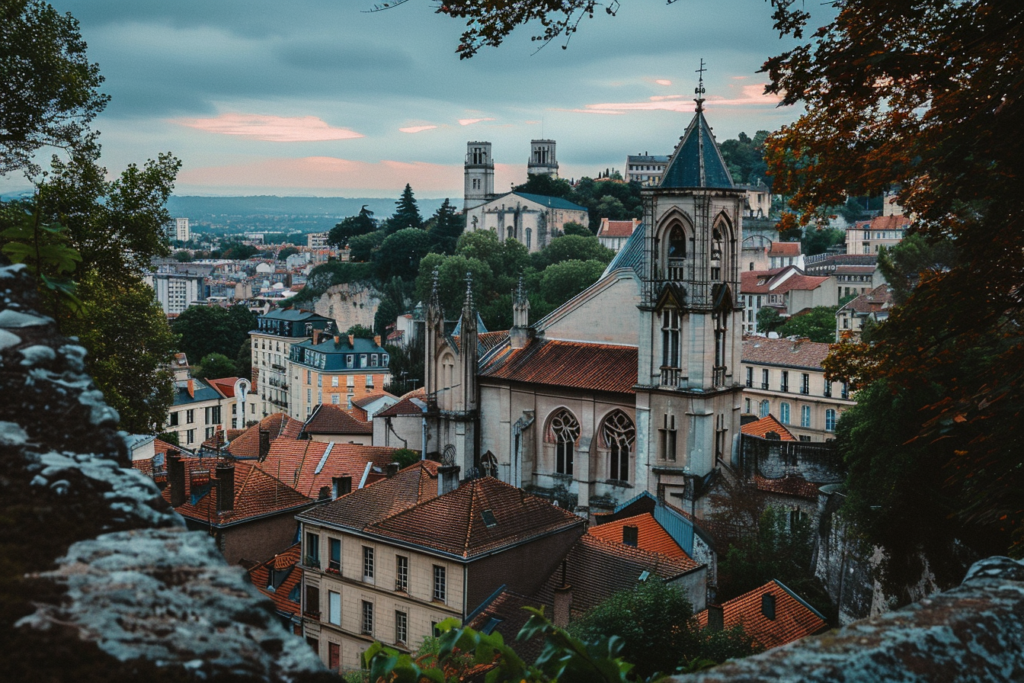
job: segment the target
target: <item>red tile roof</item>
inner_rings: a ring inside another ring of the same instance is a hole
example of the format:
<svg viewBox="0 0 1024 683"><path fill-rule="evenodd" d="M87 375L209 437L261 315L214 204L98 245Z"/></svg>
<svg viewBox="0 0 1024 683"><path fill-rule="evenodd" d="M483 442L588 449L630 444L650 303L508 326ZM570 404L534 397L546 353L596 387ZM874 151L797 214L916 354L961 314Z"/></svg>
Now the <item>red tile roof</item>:
<svg viewBox="0 0 1024 683"><path fill-rule="evenodd" d="M818 500L820 484L811 483L798 474L792 474L779 479L768 479L755 474L754 478L757 489L761 491L814 500Z"/></svg>
<svg viewBox="0 0 1024 683"><path fill-rule="evenodd" d="M487 361L479 376L512 381L576 388L588 390L632 394L637 380L637 347L537 339L533 338L525 347L518 349L506 348Z"/></svg>
<svg viewBox="0 0 1024 683"><path fill-rule="evenodd" d="M597 236L599 237L618 238L631 236L638 222L632 220L620 221L609 220L603 217Z"/></svg>
<svg viewBox="0 0 1024 683"><path fill-rule="evenodd" d="M828 281L829 276L817 276L805 275L793 266L789 266L785 268L766 271L741 271L741 294L783 294L795 290L807 291L816 289ZM787 276L787 271L792 270L796 272Z"/></svg>
<svg viewBox="0 0 1024 683"><path fill-rule="evenodd" d="M581 532L585 521L565 509L553 505L548 501L491 477L467 481L453 491L420 504L368 526L366 530L375 534L468 558L543 534L579 527ZM489 510L495 523L489 525L485 514ZM444 520L444 524L437 524L437 520Z"/></svg>
<svg viewBox="0 0 1024 683"><path fill-rule="evenodd" d="M211 385L216 391L226 398L234 398L234 384L238 381L239 377L227 377L229 378L211 379L206 379L207 383Z"/></svg>
<svg viewBox="0 0 1024 683"><path fill-rule="evenodd" d="M742 362L752 364L786 366L821 371L823 362L829 352L830 344L814 342L804 339L794 341L787 338L773 339L749 336L743 338L742 355Z"/></svg>
<svg viewBox="0 0 1024 683"><path fill-rule="evenodd" d="M781 441L798 441L789 430L771 414L768 415L758 420L742 425L741 430L742 434L764 438L769 432L773 432L779 436Z"/></svg>
<svg viewBox="0 0 1024 683"><path fill-rule="evenodd" d="M801 254L801 242L772 242L768 255L777 257L798 256Z"/></svg>
<svg viewBox="0 0 1024 683"><path fill-rule="evenodd" d="M843 306L840 310L851 310L858 313L877 313L888 309L892 307L894 300L892 288L888 284L884 284L860 295Z"/></svg>
<svg viewBox="0 0 1024 683"><path fill-rule="evenodd" d="M314 523L323 522L361 530L370 525L437 496L437 462L422 460L396 473L393 477L382 479L362 489L356 489L332 502L307 511L301 517ZM431 529L437 525L435 519L431 524Z"/></svg>
<svg viewBox="0 0 1024 683"><path fill-rule="evenodd" d="M656 520L650 512L590 527L587 533L603 540L615 543L623 543L623 527L634 526L638 528L638 542L636 547L640 549L679 559L691 559L685 552Z"/></svg>
<svg viewBox="0 0 1024 683"><path fill-rule="evenodd" d="M225 461L214 458L182 458L185 468L185 484L186 502L176 508L177 512L186 518L216 526L240 523L253 517L292 510L297 511L304 507L311 505L314 501L248 462L234 462L234 509L229 511L217 512L217 502L218 496L215 473L216 463ZM163 498L170 503L170 485L162 491ZM199 498L193 502L193 494Z"/></svg>
<svg viewBox="0 0 1024 683"><path fill-rule="evenodd" d="M255 588L273 602L279 614L290 616L298 616L301 608L301 596L297 602L290 599L293 589L301 584L303 572L299 562L301 551L301 544L296 544L279 554L253 567L249 571L250 581ZM275 588L271 582L271 570L275 570L274 583L278 584ZM279 575L287 573L285 578L281 579Z"/></svg>
<svg viewBox="0 0 1024 683"><path fill-rule="evenodd" d="M421 415L423 412L423 407L425 398L419 397L404 398L397 403L384 410L377 413L374 417L393 417L405 415Z"/></svg>
<svg viewBox="0 0 1024 683"><path fill-rule="evenodd" d="M828 626L822 617L788 589L775 580L767 584L723 604L724 627L728 629L741 624L746 634L767 649L777 647L826 630ZM762 597L766 594L775 595L775 619L769 619L762 614ZM701 627L706 627L708 611L704 610L696 616Z"/></svg>
<svg viewBox="0 0 1024 683"><path fill-rule="evenodd" d="M352 444L330 443L280 438L273 442L267 458L256 465L309 498L318 499L321 488L331 487L335 477L351 477L353 490L357 488L366 469L367 463L371 463L370 483L383 478L386 466L391 462L396 449Z"/></svg>
<svg viewBox="0 0 1024 683"><path fill-rule="evenodd" d="M303 423L296 420L283 413L276 413L263 419L259 423L248 428L232 441L228 447L227 451L237 458L259 458L259 431L264 430L269 431L271 442L280 437L284 436L295 439L301 434Z"/></svg>
<svg viewBox="0 0 1024 683"><path fill-rule="evenodd" d="M319 404L304 425L303 432L307 434L351 435L372 434L373 428L371 423L359 420L338 405L328 404Z"/></svg>
<svg viewBox="0 0 1024 683"><path fill-rule="evenodd" d="M878 216L873 218L869 221L859 221L850 229L857 230L863 230L867 229L874 230L894 230L906 227L914 223L911 219L903 215L892 215L890 216Z"/></svg>
<svg viewBox="0 0 1024 683"><path fill-rule="evenodd" d="M179 449L179 447L159 439L154 439L154 449L155 453L162 453L166 454L168 450Z"/></svg>
<svg viewBox="0 0 1024 683"><path fill-rule="evenodd" d="M426 392L425 387L421 387L405 393L399 398L403 399L415 397L422 398L426 398Z"/></svg>

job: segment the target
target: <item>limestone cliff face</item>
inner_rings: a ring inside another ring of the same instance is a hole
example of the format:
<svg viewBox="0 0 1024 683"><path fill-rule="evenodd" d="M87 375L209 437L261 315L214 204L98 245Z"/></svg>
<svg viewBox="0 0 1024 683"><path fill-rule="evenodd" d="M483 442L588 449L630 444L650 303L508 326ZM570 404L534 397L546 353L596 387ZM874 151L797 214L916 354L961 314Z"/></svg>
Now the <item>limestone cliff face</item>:
<svg viewBox="0 0 1024 683"><path fill-rule="evenodd" d="M337 329L343 332L357 324L372 329L376 313L381 301L382 295L378 290L364 283L356 282L331 286L314 304L314 309L317 314L333 319L336 323Z"/></svg>
<svg viewBox="0 0 1024 683"><path fill-rule="evenodd" d="M0 643L0 680L223 680L310 680L323 674L319 660L303 640L284 629L270 604L249 585L241 568L228 566L208 536L186 530L182 519L164 503L153 481L129 467L123 433L116 432L118 418L84 370L85 349L57 333L54 321L38 312L34 281L22 266L0 267Z"/></svg>

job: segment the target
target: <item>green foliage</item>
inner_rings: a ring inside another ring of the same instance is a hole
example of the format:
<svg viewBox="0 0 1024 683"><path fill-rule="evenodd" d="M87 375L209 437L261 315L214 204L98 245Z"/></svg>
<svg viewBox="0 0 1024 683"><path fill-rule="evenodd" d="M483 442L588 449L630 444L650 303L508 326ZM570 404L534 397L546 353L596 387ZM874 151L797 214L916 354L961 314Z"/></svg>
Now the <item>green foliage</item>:
<svg viewBox="0 0 1024 683"><path fill-rule="evenodd" d="M169 444L176 446L180 446L178 432L176 431L171 431L169 432L164 432L157 434L156 438Z"/></svg>
<svg viewBox="0 0 1024 683"><path fill-rule="evenodd" d="M2 206L0 217L0 251L9 258L12 263L24 263L33 274L37 275L47 291L73 310L78 310L82 304L75 295L76 284L69 276L82 260L78 251L68 245L68 230L59 224L42 224L38 199L34 207L17 202ZM58 303L49 296L51 305Z"/></svg>
<svg viewBox="0 0 1024 683"><path fill-rule="evenodd" d="M542 250L532 255L533 266L539 270L547 266L569 260L598 261L606 265L616 256L614 251L603 246L595 236L566 235L555 238Z"/></svg>
<svg viewBox="0 0 1024 683"><path fill-rule="evenodd" d="M494 274L487 263L477 258L468 258L461 253L451 256L445 256L437 254L429 254L422 259L420 270L416 280L416 295L418 300L425 302L430 300L433 269L438 268L438 284L439 296L445 315L453 319L458 316L463 306L466 292L466 273L473 273L473 290L477 295L476 302L486 301L486 293L493 291Z"/></svg>
<svg viewBox="0 0 1024 683"><path fill-rule="evenodd" d="M594 234L587 227L574 222L570 222L563 225L562 229L563 235L574 235L586 237L592 236Z"/></svg>
<svg viewBox="0 0 1024 683"><path fill-rule="evenodd" d="M765 141L769 135L768 131L759 130L752 139L745 132L740 132L737 138L722 141L720 145L721 152L735 183L740 184L756 184L759 179L770 187L770 180L767 175L767 168L763 154Z"/></svg>
<svg viewBox="0 0 1024 683"><path fill-rule="evenodd" d="M418 271L420 260L431 250L432 238L426 231L416 228L407 228L396 231L384 239L374 257L377 265L377 275L381 280L386 281L394 277L399 277L413 279Z"/></svg>
<svg viewBox="0 0 1024 683"><path fill-rule="evenodd" d="M371 233L376 230L376 225L373 219L373 212L368 210L364 204L357 215L346 218L329 231L327 243L342 248L349 246L350 240L354 237Z"/></svg>
<svg viewBox="0 0 1024 683"><path fill-rule="evenodd" d="M757 327L757 331L761 333L768 333L776 330L782 325L784 321L777 309L765 306L759 310L756 317Z"/></svg>
<svg viewBox="0 0 1024 683"><path fill-rule="evenodd" d="M277 256L277 260L281 261L285 261L289 256L299 253L299 249L295 247L285 247L278 252Z"/></svg>
<svg viewBox="0 0 1024 683"><path fill-rule="evenodd" d="M572 187L567 180L544 174L535 175L529 173L527 182L512 188L512 191L532 194L562 198L573 201L574 191Z"/></svg>
<svg viewBox="0 0 1024 683"><path fill-rule="evenodd" d="M200 379L217 379L235 376L238 372L238 367L237 363L227 356L220 353L210 353L203 357L199 362L199 366L192 371L193 376Z"/></svg>
<svg viewBox="0 0 1024 683"><path fill-rule="evenodd" d="M425 350L422 335L419 341L416 345L399 345L385 344L384 348L389 353L389 367L391 375L391 384L388 390L397 395L401 395L424 385L424 366Z"/></svg>
<svg viewBox="0 0 1024 683"><path fill-rule="evenodd" d="M841 206L836 208L836 213L844 219L847 223L851 225L857 221L865 218L867 210L865 207L865 201L861 198L851 197Z"/></svg>
<svg viewBox="0 0 1024 683"><path fill-rule="evenodd" d="M290 299L289 303L296 304L310 302L316 300L331 287L336 285L369 280L375 272L374 264L333 261L315 267L310 273L305 286L300 292Z"/></svg>
<svg viewBox="0 0 1024 683"><path fill-rule="evenodd" d="M351 237L348 242L350 251L348 256L352 262L368 262L372 260L374 251L381 245L387 235L383 230L376 231Z"/></svg>
<svg viewBox="0 0 1024 683"><path fill-rule="evenodd" d="M181 263L187 263L193 261L192 256L189 251L185 250L179 250L174 252L173 257L175 260Z"/></svg>
<svg viewBox="0 0 1024 683"><path fill-rule="evenodd" d="M179 336L179 350L185 353L193 362L214 353L229 357L237 356L240 345L248 340L250 331L256 328L257 317L244 306L236 305L228 309L214 306L190 306L177 317L172 326L173 331Z"/></svg>
<svg viewBox="0 0 1024 683"><path fill-rule="evenodd" d="M389 326L394 324L398 316L406 311L406 284L400 277L394 277L382 287L382 296L374 320L374 330L383 337L386 337Z"/></svg>
<svg viewBox="0 0 1024 683"><path fill-rule="evenodd" d="M406 448L402 448L395 451L392 457L394 462L399 464L400 468L404 468L414 464L420 461L420 455L415 451Z"/></svg>
<svg viewBox="0 0 1024 683"><path fill-rule="evenodd" d="M245 378L250 379L252 376L252 344L248 338L240 345L235 362L237 373L240 378Z"/></svg>
<svg viewBox="0 0 1024 683"><path fill-rule="evenodd" d="M928 276L950 268L956 264L956 253L952 242L946 239L936 240L917 234L909 234L898 244L891 247L881 247L878 257L878 268L886 282L893 288L894 302L903 303L920 280L922 275Z"/></svg>
<svg viewBox="0 0 1024 683"><path fill-rule="evenodd" d="M606 264L596 260L580 261L575 259L554 264L545 269L541 281L540 293L549 302L563 302L567 301L581 292L599 279L605 268Z"/></svg>
<svg viewBox="0 0 1024 683"><path fill-rule="evenodd" d="M831 343L835 341L836 325L835 316L838 306L820 306L813 308L808 312L788 318L777 331L781 337L795 336L805 337L815 342Z"/></svg>
<svg viewBox="0 0 1024 683"><path fill-rule="evenodd" d="M216 254L215 258L219 258L233 260L247 260L259 254L259 249L252 245L245 244L239 241L233 241L222 245L220 249L213 252Z"/></svg>
<svg viewBox="0 0 1024 683"><path fill-rule="evenodd" d="M595 180L587 177L581 179L574 188L565 180L543 175L530 175L527 183L514 187L514 191L564 198L587 209L589 234L596 234L602 218L608 218L612 220L625 220L642 217L642 204L639 184Z"/></svg>
<svg viewBox="0 0 1024 683"><path fill-rule="evenodd" d="M357 324L352 326L347 330L346 335L351 335L356 338L371 339L375 336L373 330Z"/></svg>
<svg viewBox="0 0 1024 683"><path fill-rule="evenodd" d="M421 229L424 225L411 186L407 183L402 194L396 204L396 210L392 217L388 220L386 230L387 234L392 234L401 230L412 228Z"/></svg>
<svg viewBox="0 0 1024 683"><path fill-rule="evenodd" d="M431 219L431 225L429 229L431 244L430 251L435 253L450 254L454 253L457 247L459 239L465 228L465 217L456 211L455 207L450 204L450 200L446 199Z"/></svg>
<svg viewBox="0 0 1024 683"><path fill-rule="evenodd" d="M845 241L845 232L841 230L832 228L816 228L809 226L804 229L803 236L801 240L801 250L803 254L807 256L825 253L830 247L843 244Z"/></svg>
<svg viewBox="0 0 1024 683"><path fill-rule="evenodd" d="M88 61L77 21L69 14L61 14L48 4L38 0L4 2L0 27L0 167L0 177L23 168L34 174L39 170L32 157L36 151L49 145L71 151L89 142L89 124L104 108L109 98L97 92L102 80L97 65Z"/></svg>

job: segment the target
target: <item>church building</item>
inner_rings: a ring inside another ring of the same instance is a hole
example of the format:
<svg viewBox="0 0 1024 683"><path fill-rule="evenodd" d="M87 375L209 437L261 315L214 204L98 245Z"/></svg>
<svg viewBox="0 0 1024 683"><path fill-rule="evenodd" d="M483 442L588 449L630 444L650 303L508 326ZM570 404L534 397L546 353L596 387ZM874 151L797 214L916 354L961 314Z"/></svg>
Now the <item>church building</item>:
<svg viewBox="0 0 1024 683"><path fill-rule="evenodd" d="M739 296L739 267L745 192L735 186L704 114L700 87L695 115L675 149L658 184L643 190L644 218L599 281L533 325L528 324L529 303L521 287L514 297L514 325L510 331L476 334L477 318L469 291L456 335L444 336L443 316L434 296L429 307L426 347L427 453L445 454L445 460L468 471L492 474L507 482L555 500L582 514L604 513L646 491L700 516L706 492L721 464L731 465L738 457L742 395L740 372L743 303Z"/></svg>

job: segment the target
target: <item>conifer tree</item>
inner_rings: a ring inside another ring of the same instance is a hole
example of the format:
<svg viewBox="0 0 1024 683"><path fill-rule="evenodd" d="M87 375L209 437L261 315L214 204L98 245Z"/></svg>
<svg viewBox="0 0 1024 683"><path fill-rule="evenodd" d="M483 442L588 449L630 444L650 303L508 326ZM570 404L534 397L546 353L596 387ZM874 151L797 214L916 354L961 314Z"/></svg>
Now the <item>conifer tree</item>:
<svg viewBox="0 0 1024 683"><path fill-rule="evenodd" d="M408 228L423 228L423 222L412 190L411 185L407 184L400 198L396 203L396 211L389 221L387 230L389 234Z"/></svg>
<svg viewBox="0 0 1024 683"><path fill-rule="evenodd" d="M433 225L430 229L431 251L436 253L453 254L456 249L459 237L464 229L464 219L458 214L447 198L434 215Z"/></svg>

